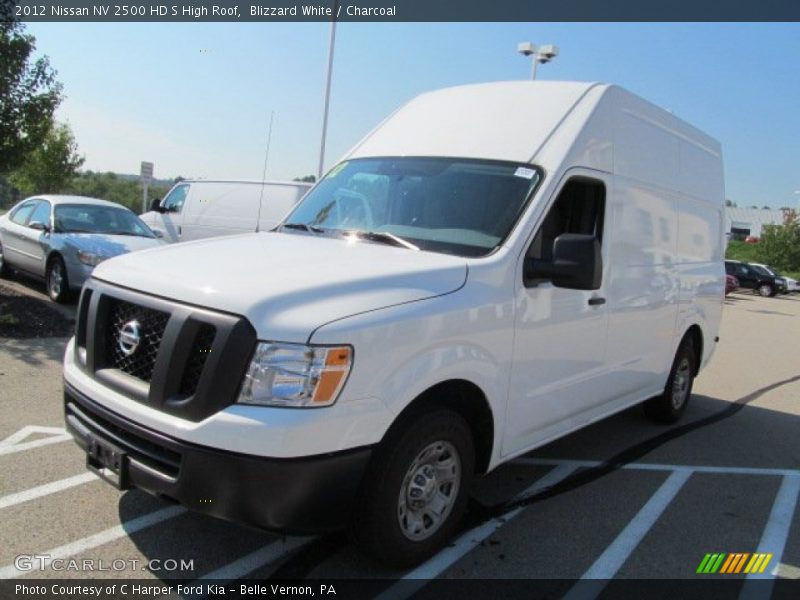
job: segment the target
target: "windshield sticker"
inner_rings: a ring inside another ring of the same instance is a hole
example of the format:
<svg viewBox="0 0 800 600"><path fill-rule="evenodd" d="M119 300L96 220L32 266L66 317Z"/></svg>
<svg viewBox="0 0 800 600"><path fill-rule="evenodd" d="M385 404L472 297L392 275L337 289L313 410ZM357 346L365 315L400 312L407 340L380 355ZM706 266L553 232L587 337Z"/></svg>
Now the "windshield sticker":
<svg viewBox="0 0 800 600"><path fill-rule="evenodd" d="M345 162L340 163L337 165L328 173L327 178L332 178L336 177L339 173L341 171L348 165L347 161L343 161Z"/></svg>
<svg viewBox="0 0 800 600"><path fill-rule="evenodd" d="M520 177L531 180L536 173L536 170L524 167L518 167L514 174L515 176Z"/></svg>

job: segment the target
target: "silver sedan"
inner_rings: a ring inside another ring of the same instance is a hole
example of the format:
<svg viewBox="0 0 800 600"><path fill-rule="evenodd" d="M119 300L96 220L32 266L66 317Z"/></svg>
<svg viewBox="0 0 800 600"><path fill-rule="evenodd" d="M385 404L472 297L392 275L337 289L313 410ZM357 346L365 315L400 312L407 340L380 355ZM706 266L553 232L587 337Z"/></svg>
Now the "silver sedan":
<svg viewBox="0 0 800 600"><path fill-rule="evenodd" d="M72 291L79 290L97 264L111 257L129 252L158 246L164 243L130 210L116 203L98 199L75 196L42 195L26 199L14 206L6 215L0 216L0 276L13 269L44 279L49 297L58 302L65 302L70 296Z"/></svg>

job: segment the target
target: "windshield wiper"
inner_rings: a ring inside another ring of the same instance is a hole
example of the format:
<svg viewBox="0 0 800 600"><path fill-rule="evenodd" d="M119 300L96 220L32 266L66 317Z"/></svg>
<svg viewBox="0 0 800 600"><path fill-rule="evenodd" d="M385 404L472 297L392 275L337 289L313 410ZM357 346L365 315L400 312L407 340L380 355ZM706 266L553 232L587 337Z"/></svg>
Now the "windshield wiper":
<svg viewBox="0 0 800 600"><path fill-rule="evenodd" d="M367 240L392 245L417 251L421 249L414 244L400 237L388 232L380 231L354 231L353 234L360 238L367 239Z"/></svg>
<svg viewBox="0 0 800 600"><path fill-rule="evenodd" d="M316 233L323 233L324 229L315 226L302 223L285 223L280 227L290 229L301 230Z"/></svg>

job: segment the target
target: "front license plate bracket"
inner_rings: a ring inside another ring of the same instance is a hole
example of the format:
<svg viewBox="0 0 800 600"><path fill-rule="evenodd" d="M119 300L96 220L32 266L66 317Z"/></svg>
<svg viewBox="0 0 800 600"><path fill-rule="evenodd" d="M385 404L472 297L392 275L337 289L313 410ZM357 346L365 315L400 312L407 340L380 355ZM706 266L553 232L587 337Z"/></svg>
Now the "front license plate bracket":
<svg viewBox="0 0 800 600"><path fill-rule="evenodd" d="M127 478L128 464L128 457L127 453L115 445L105 440L89 435L87 450L87 468L112 485L121 490L130 488Z"/></svg>

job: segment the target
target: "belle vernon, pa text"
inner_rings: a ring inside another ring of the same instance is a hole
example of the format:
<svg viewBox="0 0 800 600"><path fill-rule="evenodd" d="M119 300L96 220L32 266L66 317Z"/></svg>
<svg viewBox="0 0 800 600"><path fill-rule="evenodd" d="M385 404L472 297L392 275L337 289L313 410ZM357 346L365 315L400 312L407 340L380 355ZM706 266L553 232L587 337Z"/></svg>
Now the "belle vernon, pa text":
<svg viewBox="0 0 800 600"><path fill-rule="evenodd" d="M86 584L62 584L38 585L16 584L15 595L44 595L48 593L53 595L70 596L77 595L102 597L116 594L138 596L163 596L177 593L180 597L193 596L202 597L212 595L218 596L227 594L245 596L318 596L326 597L337 595L333 585L323 584L316 586L295 586L252 584L224 585L216 584L189 585L122 584L90 585Z"/></svg>
<svg viewBox="0 0 800 600"><path fill-rule="evenodd" d="M43 16L62 17L183 17L201 18L208 17L234 17L239 19L242 15L239 6L167 5L134 6L130 5L95 5L91 7L80 7L56 5L46 6L16 6L17 17L39 17ZM298 16L317 17L333 17L333 8L311 4L302 4L286 7L249 6L250 17L294 17ZM396 6L378 7L347 5L337 7L337 18L343 15L354 17L397 16Z"/></svg>

